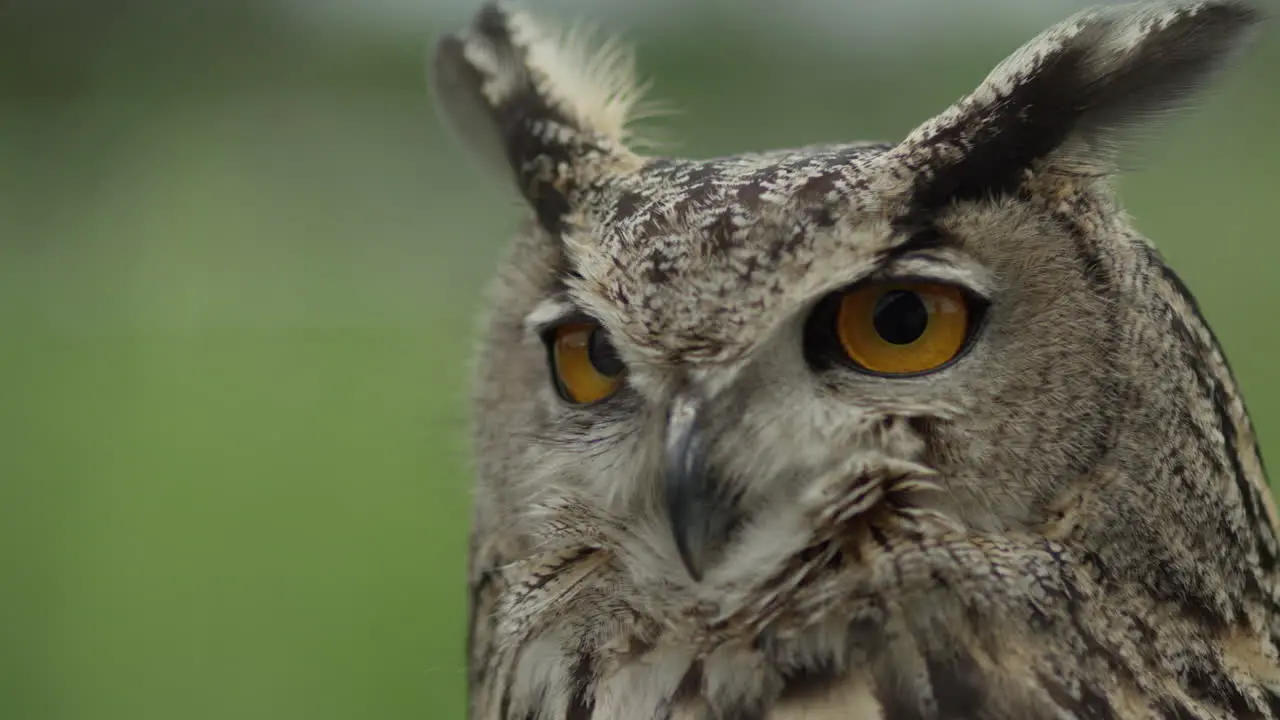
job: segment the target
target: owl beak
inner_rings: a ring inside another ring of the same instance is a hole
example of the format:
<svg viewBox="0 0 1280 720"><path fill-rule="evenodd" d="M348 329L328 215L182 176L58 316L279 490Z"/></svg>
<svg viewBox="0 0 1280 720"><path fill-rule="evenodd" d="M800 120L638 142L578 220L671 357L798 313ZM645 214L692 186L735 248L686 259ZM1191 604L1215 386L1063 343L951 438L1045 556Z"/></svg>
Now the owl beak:
<svg viewBox="0 0 1280 720"><path fill-rule="evenodd" d="M674 539L682 561L694 580L701 580L713 552L720 547L731 524L732 507L706 467L706 448L699 420L700 400L695 397L681 395L674 400L669 411L664 450L664 494Z"/></svg>

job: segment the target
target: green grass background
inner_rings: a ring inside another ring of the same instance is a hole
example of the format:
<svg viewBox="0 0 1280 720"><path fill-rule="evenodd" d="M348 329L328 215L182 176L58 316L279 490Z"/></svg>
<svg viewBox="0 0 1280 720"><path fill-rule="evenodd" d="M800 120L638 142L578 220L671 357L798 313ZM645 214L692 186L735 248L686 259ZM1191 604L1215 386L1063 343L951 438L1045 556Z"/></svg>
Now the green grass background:
<svg viewBox="0 0 1280 720"><path fill-rule="evenodd" d="M468 370L485 285L520 209L443 135L423 86L424 28L394 38L292 31L271 24L140 18L107 24L105 17L19 43L0 31L0 367L0 717L5 720L458 718L463 711L464 558L468 484L466 413ZM1129 207L1200 297L1240 377L1266 449L1279 438L1280 250L1272 213L1279 206L1280 44L1266 39L1198 112L1157 134L1122 185ZM944 45L905 38L892 63L849 48L837 53L694 25L646 44L641 66L680 113L659 123L680 152L705 155L840 139L897 137L968 89L1023 37L1011 33Z"/></svg>

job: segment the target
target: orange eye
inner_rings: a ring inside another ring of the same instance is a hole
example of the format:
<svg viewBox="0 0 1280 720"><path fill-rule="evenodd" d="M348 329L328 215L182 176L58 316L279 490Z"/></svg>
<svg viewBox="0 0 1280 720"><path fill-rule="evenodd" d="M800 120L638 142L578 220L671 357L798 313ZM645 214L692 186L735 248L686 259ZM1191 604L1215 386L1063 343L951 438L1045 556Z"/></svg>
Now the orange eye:
<svg viewBox="0 0 1280 720"><path fill-rule="evenodd" d="M588 404L597 402L611 396L620 386L625 368L603 329L598 324L587 322L566 323L555 328L550 339L551 364L556 385L562 397L567 401L578 404Z"/></svg>
<svg viewBox="0 0 1280 720"><path fill-rule="evenodd" d="M836 334L844 351L853 362L871 372L887 374L908 374L926 372L940 367L958 355L968 339L970 323L967 299L963 292L952 286L926 282L905 282L901 283L874 283L848 292L840 300L835 321Z"/></svg>

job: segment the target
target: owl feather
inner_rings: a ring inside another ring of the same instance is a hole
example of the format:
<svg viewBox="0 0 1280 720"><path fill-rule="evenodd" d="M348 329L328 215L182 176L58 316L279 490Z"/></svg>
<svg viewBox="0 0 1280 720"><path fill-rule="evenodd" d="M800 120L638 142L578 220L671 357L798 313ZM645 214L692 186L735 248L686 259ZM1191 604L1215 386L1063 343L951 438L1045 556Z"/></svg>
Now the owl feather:
<svg viewBox="0 0 1280 720"><path fill-rule="evenodd" d="M470 552L469 717L479 720L894 718L1019 720L1280 718L1280 585L1277 517L1250 417L1224 354L1189 290L1122 209L1113 186L1126 140L1188 102L1246 43L1262 16L1239 0L1196 0L1088 9L1037 36L998 65L973 91L896 142L856 142L701 159L642 155L628 132L642 95L629 50L609 43L596 55L510 6L485 5L469 29L439 41L431 70L437 104L466 146L515 187L530 211L497 278L474 388L476 481Z"/></svg>

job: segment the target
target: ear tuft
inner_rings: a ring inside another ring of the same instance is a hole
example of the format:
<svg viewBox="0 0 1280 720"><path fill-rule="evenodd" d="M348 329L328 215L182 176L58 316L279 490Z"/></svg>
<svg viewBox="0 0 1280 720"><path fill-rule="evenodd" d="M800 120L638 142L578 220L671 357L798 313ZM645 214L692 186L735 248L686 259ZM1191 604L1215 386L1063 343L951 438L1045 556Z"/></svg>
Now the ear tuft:
<svg viewBox="0 0 1280 720"><path fill-rule="evenodd" d="M629 125L645 111L640 104L645 88L636 81L634 56L629 47L615 40L593 44L593 34L581 26L562 33L547 33L527 14L492 2L482 7L467 32L443 38L436 46L432 76L433 94L449 124L469 148L489 164L514 175L517 184L545 227L555 232L572 204L573 190L635 165L636 158L625 145L630 139Z"/></svg>
<svg viewBox="0 0 1280 720"><path fill-rule="evenodd" d="M1109 174L1116 170L1118 145L1129 135L1129 131L1182 106L1242 45L1262 15L1239 0L1201 0L1196 2L1136 4L1085 11L1041 34L998 65L974 92L912 133L892 154L905 170L896 175L910 181L912 211L926 213L954 200L972 200L1014 192L1031 172L1042 171L1076 176Z"/></svg>

